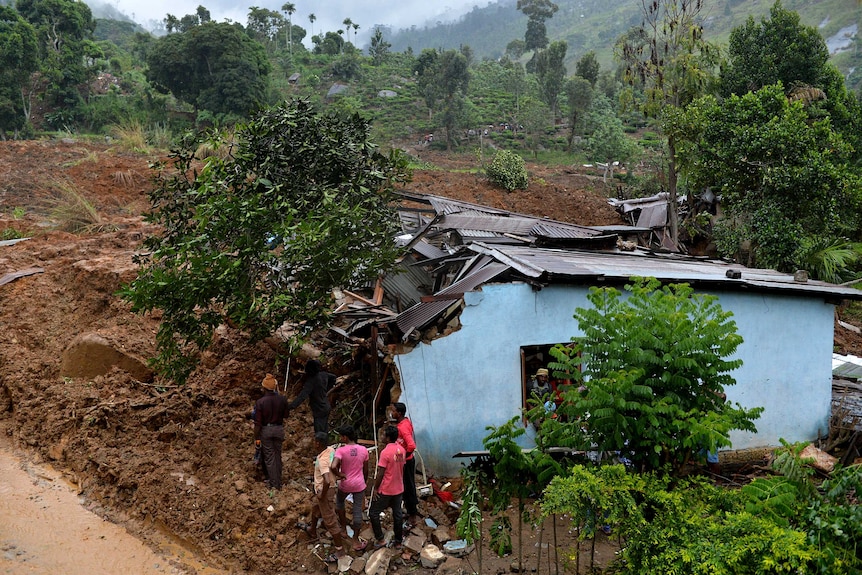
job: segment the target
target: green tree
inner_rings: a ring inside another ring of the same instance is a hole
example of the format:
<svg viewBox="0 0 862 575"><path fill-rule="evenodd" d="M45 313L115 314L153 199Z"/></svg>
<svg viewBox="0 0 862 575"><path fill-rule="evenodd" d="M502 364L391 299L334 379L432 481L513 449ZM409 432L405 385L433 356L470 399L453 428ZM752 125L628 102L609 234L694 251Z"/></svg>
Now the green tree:
<svg viewBox="0 0 862 575"><path fill-rule="evenodd" d="M545 22L552 17L559 9L558 5L548 0L518 0L516 8L528 17L527 30L525 36L525 47L526 51L533 51L542 49L548 46L548 42L547 31Z"/></svg>
<svg viewBox="0 0 862 575"><path fill-rule="evenodd" d="M413 69L418 81L419 88L429 109L429 115L436 111L440 114L441 121L446 131L447 148L451 148L455 141L457 130L464 115L465 99L469 84L469 72L465 56L458 51L452 50L441 52L431 49L425 49L416 60Z"/></svg>
<svg viewBox="0 0 862 575"><path fill-rule="evenodd" d="M806 242L818 238L839 238L857 231L862 210L862 181L849 165L852 149L833 128L828 119L811 121L802 102L789 102L780 83L740 96L733 95L722 101L707 96L693 104L684 117L690 131L687 137L691 142L681 149L681 160L690 181L697 188L709 186L721 196L726 215L719 223L716 231L719 249L723 255L739 257L742 243L750 245L748 264L788 271L795 269Z"/></svg>
<svg viewBox="0 0 862 575"><path fill-rule="evenodd" d="M614 162L628 164L639 154L640 150L636 142L625 133L622 122L613 110L609 102L603 95L596 99L597 106L591 106L589 122L592 126L592 130L586 144L586 148L592 161L600 162L605 165L603 177L604 181L613 176Z"/></svg>
<svg viewBox="0 0 862 575"><path fill-rule="evenodd" d="M81 97L78 87L86 82L91 72L90 65L100 53L92 38L95 25L90 9L85 3L71 0L17 0L17 11L36 29L41 71L49 83L45 94L50 104L65 106L72 109L80 104Z"/></svg>
<svg viewBox="0 0 862 575"><path fill-rule="evenodd" d="M771 7L769 20L763 19L757 24L751 15L745 24L732 30L729 41L727 63L721 68L720 85L724 95L736 94L740 96L750 91L756 91L765 86L781 82L787 91L796 86L801 85L824 88L830 78L827 72L829 55L825 41L815 27L801 25L798 13L784 9L779 0Z"/></svg>
<svg viewBox="0 0 862 575"><path fill-rule="evenodd" d="M296 11L296 7L294 3L289 2L282 5L282 11L287 14L288 22L288 31L287 46L290 54L292 55L292 31L293 27L292 20L292 16Z"/></svg>
<svg viewBox="0 0 862 575"><path fill-rule="evenodd" d="M566 393L556 413L571 421L580 421L584 424L569 431L588 434L581 440L599 451L618 451L641 469L658 469L666 465L677 471L700 452L730 446L729 432L734 429L755 432L753 421L762 412L761 408L746 409L724 401L724 389L736 383L730 372L742 365L739 359L729 359L742 342L731 313L723 310L714 296L696 293L686 284L661 285L657 280L633 278L627 299L615 288L591 288L587 297L593 308L577 308L574 315L584 336L573 339L577 346L556 346L550 353L557 360L550 365L556 377L566 379L581 370L588 389L584 392L572 389Z"/></svg>
<svg viewBox="0 0 862 575"><path fill-rule="evenodd" d="M741 96L749 91L756 91L765 86L781 82L789 98L807 103L806 111L813 120L830 117L833 125L854 148L854 160L857 165L862 164L862 110L856 97L847 91L843 76L830 61L826 43L816 28L801 24L799 13L785 9L778 0L771 8L770 18L757 23L750 16L746 24L731 31L727 60L722 67L720 78L721 93L726 96L734 93Z"/></svg>
<svg viewBox="0 0 862 575"><path fill-rule="evenodd" d="M572 149L574 138L578 128L582 123L584 114L590 107L593 97L593 90L589 81L582 77L576 76L567 80L565 86L566 97L568 108L568 118L569 128L568 145L570 150Z"/></svg>
<svg viewBox="0 0 862 575"><path fill-rule="evenodd" d="M576 64L576 75L582 77L590 82L591 87L595 87L600 71L600 65L597 59L594 51L589 51L580 58Z"/></svg>
<svg viewBox="0 0 862 575"><path fill-rule="evenodd" d="M643 24L632 30L617 47L617 57L621 59L629 85L643 86L645 98L641 108L646 116L657 120L666 137L667 159L666 182L670 205L668 211L671 239L676 245L679 239L677 146L679 135L673 129L674 119L682 109L702 93L712 77L717 51L704 40L700 16L704 0L642 0Z"/></svg>
<svg viewBox="0 0 862 575"><path fill-rule="evenodd" d="M558 101L559 95L562 90L567 72L564 63L568 44L564 41L555 41L545 50L540 50L536 55L536 72L542 100L551 108L552 120L556 120L558 109Z"/></svg>
<svg viewBox="0 0 862 575"><path fill-rule="evenodd" d="M145 240L149 252L142 258L138 276L122 293L136 312L163 311L163 319L157 335L158 355L154 363L165 376L183 382L197 363L197 353L210 345L213 331L226 318L259 340L287 321L297 326L297 336L328 321L331 289L367 281L392 266L398 251L392 239L397 226L391 202L393 187L407 179L406 160L396 150L385 156L369 140L369 123L358 115L347 118L318 114L307 101L297 100L259 113L247 124L238 127L232 138L213 134L211 144L216 147L230 147L231 154L209 157L200 171L192 169L199 140L189 136L160 168L156 188L149 194L153 210L148 220L159 225L160 233Z"/></svg>
<svg viewBox="0 0 862 575"><path fill-rule="evenodd" d="M29 118L30 107L24 95L25 87L29 82L31 74L39 68L36 30L12 8L0 5L0 139L5 140L8 131L18 132L25 125Z"/></svg>
<svg viewBox="0 0 862 575"><path fill-rule="evenodd" d="M273 10L253 6L249 8L246 29L250 36L267 48L267 52L271 54L276 51L278 44L278 38L285 25L284 17L278 12Z"/></svg>
<svg viewBox="0 0 862 575"><path fill-rule="evenodd" d="M207 110L216 114L246 116L254 109L266 103L270 65L262 45L252 39L239 24L209 22L178 34L169 34L161 38L150 48L147 59L148 66L147 77L152 83L170 92L179 99L189 103L199 110Z"/></svg>
<svg viewBox="0 0 862 575"><path fill-rule="evenodd" d="M384 41L382 30L378 26L370 39L369 55L371 56L373 65L378 66L384 63L391 47L391 43Z"/></svg>

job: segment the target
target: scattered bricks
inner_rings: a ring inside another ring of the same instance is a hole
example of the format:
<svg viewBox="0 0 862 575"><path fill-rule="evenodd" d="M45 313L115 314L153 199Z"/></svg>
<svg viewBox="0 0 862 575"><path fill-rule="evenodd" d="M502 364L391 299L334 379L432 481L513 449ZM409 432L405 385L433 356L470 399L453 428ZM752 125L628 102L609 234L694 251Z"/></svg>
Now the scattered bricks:
<svg viewBox="0 0 862 575"><path fill-rule="evenodd" d="M448 528L445 526L439 526L431 535L431 540L435 545L440 546L451 540L451 537Z"/></svg>
<svg viewBox="0 0 862 575"><path fill-rule="evenodd" d="M381 548L374 552L368 559L365 566L365 575L386 575L389 566L390 556L387 548Z"/></svg>
<svg viewBox="0 0 862 575"><path fill-rule="evenodd" d="M416 553L420 553L425 545L427 538L424 533L418 534L411 533L411 534L404 538L403 543L404 547Z"/></svg>
<svg viewBox="0 0 862 575"><path fill-rule="evenodd" d="M420 557L420 562L423 568L435 569L443 563L446 559L446 557L438 547L432 544L428 544L421 550Z"/></svg>
<svg viewBox="0 0 862 575"><path fill-rule="evenodd" d="M365 570L366 564L366 559L363 557L357 557L352 563L350 567L350 572L357 575Z"/></svg>

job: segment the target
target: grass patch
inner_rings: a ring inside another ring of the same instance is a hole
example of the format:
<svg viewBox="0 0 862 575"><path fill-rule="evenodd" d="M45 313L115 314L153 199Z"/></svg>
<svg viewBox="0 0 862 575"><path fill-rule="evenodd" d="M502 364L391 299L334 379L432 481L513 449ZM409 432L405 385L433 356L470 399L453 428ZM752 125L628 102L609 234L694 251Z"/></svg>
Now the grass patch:
<svg viewBox="0 0 862 575"><path fill-rule="evenodd" d="M106 230L105 223L93 204L87 200L75 185L64 181L58 181L51 186L54 190L54 195L50 202L49 216L58 222L58 229L72 233L83 233Z"/></svg>
<svg viewBox="0 0 862 575"><path fill-rule="evenodd" d="M69 161L62 164L63 168L73 167L85 163L99 163L99 156L97 152L92 150L84 150L84 155L81 159L73 160Z"/></svg>
<svg viewBox="0 0 862 575"><path fill-rule="evenodd" d="M143 124L138 120L130 120L111 126L110 131L113 138L117 141L117 145L122 149L129 151L145 153L149 151L146 130Z"/></svg>

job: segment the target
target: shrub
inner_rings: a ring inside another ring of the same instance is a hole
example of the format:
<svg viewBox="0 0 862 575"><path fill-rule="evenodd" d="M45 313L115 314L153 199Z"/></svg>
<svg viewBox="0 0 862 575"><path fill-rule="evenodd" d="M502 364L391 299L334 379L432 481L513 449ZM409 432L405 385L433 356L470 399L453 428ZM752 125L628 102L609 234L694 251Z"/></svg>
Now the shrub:
<svg viewBox="0 0 862 575"><path fill-rule="evenodd" d="M500 186L509 191L526 188L528 184L528 174L526 168L524 159L514 152L506 150L499 150L490 164L486 169L486 175L493 184Z"/></svg>

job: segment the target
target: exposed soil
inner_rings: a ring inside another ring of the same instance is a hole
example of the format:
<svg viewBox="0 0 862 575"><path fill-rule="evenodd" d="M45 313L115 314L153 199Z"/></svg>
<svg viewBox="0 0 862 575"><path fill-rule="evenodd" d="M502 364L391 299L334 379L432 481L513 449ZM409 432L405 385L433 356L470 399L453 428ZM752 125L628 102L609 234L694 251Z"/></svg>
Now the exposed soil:
<svg viewBox="0 0 862 575"><path fill-rule="evenodd" d="M150 231L140 215L146 210L151 158L98 144L64 141L0 142L0 229L15 228L32 239L0 248L0 275L35 267L45 270L0 286L0 427L36 458L52 461L102 513L145 539L156 530L168 530L214 567L254 574L313 572L326 568L295 524L308 516L312 447L310 439L311 417L306 405L290 415L284 458L285 489L268 493L253 464L249 411L259 394L261 377L269 371L284 379L284 365L276 363L276 352L265 342L252 345L237 331L224 327L187 385L179 389L161 381L139 381L121 369L92 379L61 376L62 356L75 336L94 332L131 356L144 360L153 354L159 316L136 316L114 293L136 275L133 255ZM450 158L417 149L421 159L447 169L418 170L409 189L585 225L621 224L599 177L569 169L529 166L532 182L527 191L508 193L491 187L481 176L451 170L476 168L475 158ZM56 230L61 219L55 211L72 190L87 199L99 213L101 224L76 234ZM432 497L422 503L423 513L454 531L454 510ZM485 550L485 572L508 572L512 557L496 560ZM861 353L862 338L845 334L836 343L845 353ZM615 543L599 534L600 560L612 558ZM539 533L533 531L524 547L534 566ZM288 394L294 394L299 375L294 364L288 376ZM558 546L564 548L572 539L561 519ZM338 374L351 370L348 360L325 366ZM402 561L412 570L416 554L405 559L394 558L390 570ZM477 569L475 553L470 556L471 572Z"/></svg>

